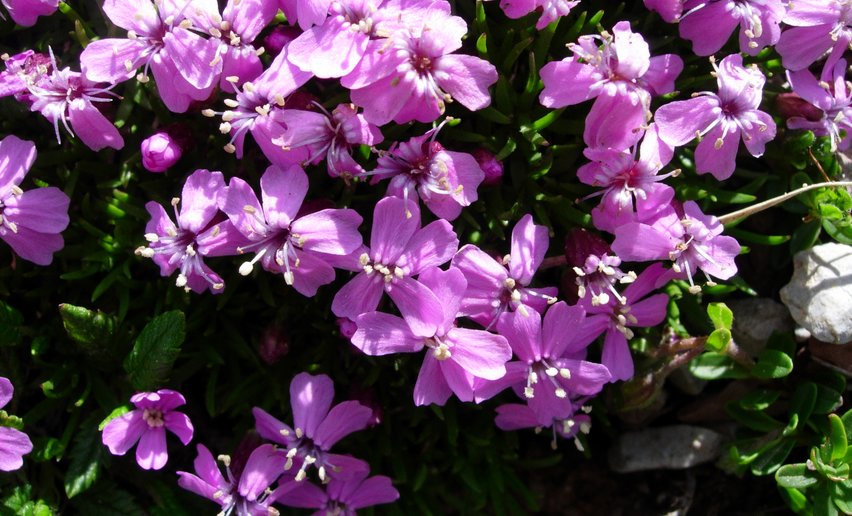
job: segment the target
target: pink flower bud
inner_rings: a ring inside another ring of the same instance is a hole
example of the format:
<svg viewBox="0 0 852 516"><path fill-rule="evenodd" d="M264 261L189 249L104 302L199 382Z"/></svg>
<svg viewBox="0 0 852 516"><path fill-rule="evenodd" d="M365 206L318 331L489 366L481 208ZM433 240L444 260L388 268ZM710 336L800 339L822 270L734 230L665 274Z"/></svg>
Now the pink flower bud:
<svg viewBox="0 0 852 516"><path fill-rule="evenodd" d="M278 25L263 39L263 46L268 53L273 56L278 55L281 51L289 42L298 37L301 32L298 28L284 25Z"/></svg>
<svg viewBox="0 0 852 516"><path fill-rule="evenodd" d="M483 148L478 148L472 152L472 154L480 166L485 175L485 179L483 180L483 184L490 185L496 185L500 183L503 175L503 166L501 161L497 160L494 154Z"/></svg>
<svg viewBox="0 0 852 516"><path fill-rule="evenodd" d="M143 141L141 145L142 161L143 166L150 172L163 172L175 164L181 157L183 153L183 148L174 137L165 131L161 131L154 134Z"/></svg>
<svg viewBox="0 0 852 516"><path fill-rule="evenodd" d="M812 122L822 120L825 115L823 111L802 98L795 93L782 93L777 96L776 101L776 106L780 115L784 118L801 117Z"/></svg>
<svg viewBox="0 0 852 516"><path fill-rule="evenodd" d="M357 326L355 322L345 317L337 318L337 324L338 324L340 333L344 338L349 339L354 335L357 330Z"/></svg>
<svg viewBox="0 0 852 516"><path fill-rule="evenodd" d="M278 361L289 352L289 344L288 339L281 328L277 326L270 326L262 334L258 348L258 352L262 360L268 365L272 365Z"/></svg>

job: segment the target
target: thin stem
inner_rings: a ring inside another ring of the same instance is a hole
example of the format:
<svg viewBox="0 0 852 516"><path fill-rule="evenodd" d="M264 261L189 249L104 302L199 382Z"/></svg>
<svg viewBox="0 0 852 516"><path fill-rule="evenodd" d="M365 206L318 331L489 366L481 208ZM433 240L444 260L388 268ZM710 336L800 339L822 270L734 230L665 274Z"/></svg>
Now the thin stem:
<svg viewBox="0 0 852 516"><path fill-rule="evenodd" d="M723 224L729 224L779 204L808 191L821 188L838 187L852 187L852 181L836 181L806 185L793 191L748 207L718 217L719 222Z"/></svg>

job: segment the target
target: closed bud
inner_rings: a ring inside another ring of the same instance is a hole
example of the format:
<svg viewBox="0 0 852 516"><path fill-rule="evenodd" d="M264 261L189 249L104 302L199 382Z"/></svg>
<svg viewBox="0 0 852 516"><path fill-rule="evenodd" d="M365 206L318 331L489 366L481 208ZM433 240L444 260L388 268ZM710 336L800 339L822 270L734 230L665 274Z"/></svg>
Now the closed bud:
<svg viewBox="0 0 852 516"><path fill-rule="evenodd" d="M174 165L181 157L183 153L183 149L176 139L166 131L161 131L154 134L143 141L141 145L142 161L143 166L150 172L163 172Z"/></svg>
<svg viewBox="0 0 852 516"><path fill-rule="evenodd" d="M502 179L504 171L502 162L496 159L495 155L489 151L483 148L478 148L471 153L478 163L485 175L483 182L486 185L496 185L500 183Z"/></svg>

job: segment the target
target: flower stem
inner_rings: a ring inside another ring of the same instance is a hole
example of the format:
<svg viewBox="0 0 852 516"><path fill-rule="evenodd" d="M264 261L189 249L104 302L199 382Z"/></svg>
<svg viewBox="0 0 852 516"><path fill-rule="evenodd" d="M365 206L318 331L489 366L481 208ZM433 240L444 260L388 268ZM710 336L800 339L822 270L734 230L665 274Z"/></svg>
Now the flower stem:
<svg viewBox="0 0 852 516"><path fill-rule="evenodd" d="M840 187L852 187L852 181L835 181L808 185L804 185L800 188L788 193L718 217L719 222L723 224L729 224L779 204L808 191L821 188Z"/></svg>

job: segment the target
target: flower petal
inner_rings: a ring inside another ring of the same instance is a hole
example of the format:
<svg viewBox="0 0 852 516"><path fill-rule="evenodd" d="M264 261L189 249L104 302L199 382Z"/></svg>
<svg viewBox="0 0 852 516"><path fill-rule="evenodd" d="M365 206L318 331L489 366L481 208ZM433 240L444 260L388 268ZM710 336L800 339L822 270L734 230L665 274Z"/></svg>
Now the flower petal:
<svg viewBox="0 0 852 516"><path fill-rule="evenodd" d="M124 145L124 140L117 129L89 100L82 98L72 100L68 105L69 115L69 121L74 132L79 139L92 150L98 151L106 147L121 149Z"/></svg>
<svg viewBox="0 0 852 516"><path fill-rule="evenodd" d="M324 450L328 450L337 442L349 434L366 428L373 416L372 409L356 401L345 401L333 407L317 429L313 439L315 444Z"/></svg>
<svg viewBox="0 0 852 516"><path fill-rule="evenodd" d="M165 427L149 427L143 431L136 450L136 460L138 465L143 469L149 470L151 469L158 470L163 468L167 462L168 458L165 430Z"/></svg>
<svg viewBox="0 0 852 516"><path fill-rule="evenodd" d="M22 456L31 452L33 447L30 439L25 433L13 428L0 427L0 470L5 471L13 471L19 469L23 464Z"/></svg>
<svg viewBox="0 0 852 516"><path fill-rule="evenodd" d="M353 344L367 354L373 356L378 356L396 353L416 352L422 349L424 345L424 339L412 333L407 323L400 317L380 312L368 312L358 316L355 320L358 327L351 340Z"/></svg>
<svg viewBox="0 0 852 516"><path fill-rule="evenodd" d="M309 437L313 438L319 425L326 416L333 400L334 394L334 385L331 379L326 375L320 375L314 376L307 373L300 373L293 378L290 385L290 398L295 428L300 429Z"/></svg>

